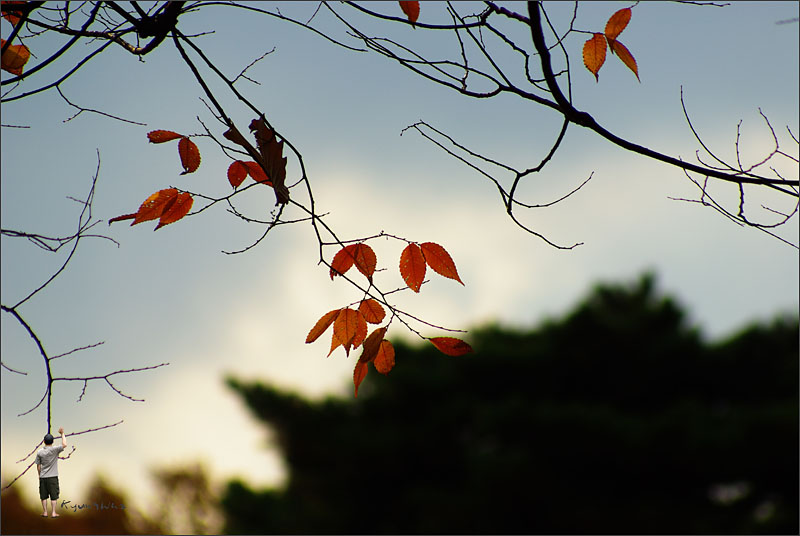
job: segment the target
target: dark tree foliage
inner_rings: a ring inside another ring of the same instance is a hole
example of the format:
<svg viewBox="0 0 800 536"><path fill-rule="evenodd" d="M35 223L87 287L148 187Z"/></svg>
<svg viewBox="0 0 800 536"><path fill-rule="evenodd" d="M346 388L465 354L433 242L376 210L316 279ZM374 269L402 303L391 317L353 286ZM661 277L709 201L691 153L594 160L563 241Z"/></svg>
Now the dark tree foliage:
<svg viewBox="0 0 800 536"><path fill-rule="evenodd" d="M41 508L38 504L32 508L24 499L27 494L38 496L38 482L10 487L2 494L0 533L9 534L219 534L221 525L217 494L211 485L207 468L200 462L182 465L171 465L153 470L151 475L156 485L158 499L156 508L147 508L140 510L130 501L131 493L111 485L109 480L98 473L86 493L82 495L62 487L58 501L60 518L56 519L41 517Z"/></svg>
<svg viewBox="0 0 800 536"><path fill-rule="evenodd" d="M27 494L30 488L17 486L11 487L2 494L1 526L3 534L157 534L164 534L164 529L158 524L151 521L132 509L126 495L109 485L108 481L101 476L97 476L83 499L69 501L62 487L62 495L59 499L59 519L41 518L41 507L30 508L23 500L23 494Z"/></svg>
<svg viewBox="0 0 800 536"><path fill-rule="evenodd" d="M229 482L223 503L231 533L798 533L798 322L792 318L750 328L722 343L708 343L691 327L677 302L656 292L651 275L630 286L599 286L572 314L523 333L490 326L474 333L475 356L447 359L431 348L398 345L392 381L371 372L356 400L333 399L312 402L263 384L227 380L259 418L275 429L290 469L286 489L256 491L240 480Z"/></svg>

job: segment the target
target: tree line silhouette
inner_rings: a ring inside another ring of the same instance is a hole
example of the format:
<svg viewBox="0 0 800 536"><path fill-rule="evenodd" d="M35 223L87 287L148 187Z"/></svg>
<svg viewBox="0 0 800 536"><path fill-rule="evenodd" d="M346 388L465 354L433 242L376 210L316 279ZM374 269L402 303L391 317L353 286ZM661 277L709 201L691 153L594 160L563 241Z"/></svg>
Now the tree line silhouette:
<svg viewBox="0 0 800 536"><path fill-rule="evenodd" d="M633 285L600 285L573 312L528 331L490 326L473 333L474 357L446 358L432 348L398 345L391 380L376 374L368 376L356 401L332 398L316 403L266 384L230 378L227 383L243 397L253 414L275 430L290 471L285 490L254 490L245 482L229 482L223 500L228 533L796 533L798 528L798 325L796 318L750 327L725 342L709 343L689 323L681 305L657 292L653 275L646 275Z"/></svg>

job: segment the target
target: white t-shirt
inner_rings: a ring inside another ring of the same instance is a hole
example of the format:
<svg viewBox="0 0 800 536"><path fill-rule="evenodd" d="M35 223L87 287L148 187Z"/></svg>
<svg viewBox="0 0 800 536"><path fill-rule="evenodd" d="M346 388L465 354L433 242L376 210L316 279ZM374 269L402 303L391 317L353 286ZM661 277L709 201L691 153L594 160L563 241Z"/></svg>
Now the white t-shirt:
<svg viewBox="0 0 800 536"><path fill-rule="evenodd" d="M64 448L60 443L59 445L43 446L37 453L36 460L36 464L42 466L39 478L58 477L58 455Z"/></svg>

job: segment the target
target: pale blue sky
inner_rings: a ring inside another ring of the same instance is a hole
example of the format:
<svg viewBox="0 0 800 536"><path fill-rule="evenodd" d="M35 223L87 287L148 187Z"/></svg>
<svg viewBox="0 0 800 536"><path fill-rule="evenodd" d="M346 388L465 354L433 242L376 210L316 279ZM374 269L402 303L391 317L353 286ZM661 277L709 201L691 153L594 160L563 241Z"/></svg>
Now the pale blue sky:
<svg viewBox="0 0 800 536"><path fill-rule="evenodd" d="M679 171L624 152L587 131L572 126L560 151L542 174L531 178L519 192L532 202L546 202L569 191L594 171L594 179L562 205L523 215L524 222L558 243L585 242L573 251L558 251L516 228L504 214L493 185L414 133L398 136L403 128L422 118L489 156L520 167L535 165L547 151L560 122L555 113L510 97L477 102L436 86L380 56L346 51L300 28L275 20L212 7L181 18L183 33L216 32L197 41L231 75L266 51L276 49L248 73L263 84L239 86L303 154L320 209L343 239L385 231L414 240L439 242L452 254L466 287L435 276L419 295L399 295L398 304L433 323L464 329L492 320L523 327L566 311L598 280L629 280L651 268L662 286L690 309L693 321L708 337L724 337L748 322L798 310L798 251L754 230L740 228L708 209L667 198L696 196L695 188ZM219 207L152 233L153 224L101 226L121 247L99 240L83 242L67 273L20 310L52 354L104 340L105 345L54 362L58 375L76 376L171 362L170 367L120 378L115 385L145 403L125 401L100 382L92 383L79 404L80 385L55 384L54 424L71 432L126 419L118 428L74 438L79 450L62 467L64 498L77 497L96 470L134 486L137 505L149 504L147 468L205 460L218 481L236 475L264 484L277 481L283 471L266 435L222 383L224 373L272 382L314 396L335 393L352 396L352 360L337 352L326 360L327 342L303 345L307 331L322 314L360 298L356 292L318 266L315 239L308 224L282 227L250 253L228 257L219 252L248 246L263 231L238 221ZM609 57L597 83L579 61L584 34L569 37L575 103L614 133L689 160L697 147L680 112L680 85L695 124L713 148L730 157L741 118L745 159L759 159L771 144L757 108L770 118L786 151L796 155L785 126L798 133L798 24L774 24L798 16L798 3L757 2L718 8L658 3L640 3L621 38L639 62L641 83L615 58ZM147 124L144 128L85 113L65 124L72 111L54 91L2 107L2 122L33 127L2 131L2 227L62 235L74 226L79 207L65 196L85 197L100 154L102 161L94 207L97 219L133 212L150 193L170 185L219 196L231 190L224 175L229 162L206 138L197 140L204 161L196 173L181 177L175 144L148 145L145 133L156 128L200 134L197 118L221 132L199 99L202 93L169 42L141 62L114 46L62 87L72 101ZM25 378L2 371L2 476L16 475L16 463L44 433L44 411L16 418L40 399L44 368L32 342L6 313L2 317L2 359L11 367L29 372ZM2 238L2 302L12 304L47 277L62 259L27 244ZM596 32L623 3L581 4L576 27ZM396 267L401 247L395 242L374 242L386 287L399 282ZM391 29L392 34L420 48L453 46L445 34ZM569 20L571 4L545 6L558 28ZM282 13L307 20L316 4L280 5ZM225 96L223 104L243 126L253 114ZM444 16L443 4L423 2L421 20ZM22 478L23 489L35 500L35 471ZM317 22L342 37L339 27L323 12ZM274 195L266 190L251 205L271 207ZM797 243L797 217L782 234ZM372 6L400 16L396 2ZM364 28L380 35L386 27L372 23ZM406 336L393 324L389 337ZM782 165L795 178L797 165ZM290 156L289 174L297 171Z"/></svg>

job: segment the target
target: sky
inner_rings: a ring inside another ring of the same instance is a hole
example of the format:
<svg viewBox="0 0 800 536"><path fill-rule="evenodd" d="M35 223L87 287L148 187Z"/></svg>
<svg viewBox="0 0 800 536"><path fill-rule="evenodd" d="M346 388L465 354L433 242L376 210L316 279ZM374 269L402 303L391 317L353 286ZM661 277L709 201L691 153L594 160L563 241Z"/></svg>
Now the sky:
<svg viewBox="0 0 800 536"><path fill-rule="evenodd" d="M65 123L75 112L54 90L2 105L2 124L31 127L2 129L2 228L55 235L72 233L81 207L68 197L85 198L101 158L92 215L103 222L95 229L120 243L96 238L83 241L65 272L18 310L53 355L102 341L103 345L53 361L55 375L75 377L170 363L159 369L114 377L114 386L143 403L121 398L101 381L90 382L81 401L81 381L54 384L53 426L73 432L125 420L120 426L67 440L78 448L60 467L63 499L80 498L96 472L126 487L132 502L146 511L153 503L150 470L205 462L217 483L238 476L257 486L279 485L287 474L273 439L223 383L226 376L267 382L311 397L352 396L353 360L339 350L328 357L326 336L307 346L304 337L322 314L360 299L360 293L319 266L316 239L308 222L282 226L246 254L225 255L254 243L264 229L235 218L220 205L152 233L153 223L106 225L105 220L134 211L149 194L170 186L221 197L231 191L225 173L230 161L209 138L195 138L203 158L199 171L182 177L175 143L147 144L146 133L157 128L201 135L204 123L218 135L223 131L200 99L202 92L169 42L141 60L113 46L62 85L63 94L74 103L145 124L136 126L87 111ZM631 281L648 269L657 273L659 286L690 310L690 321L710 340L729 337L747 324L798 311L798 250L758 231L737 226L709 208L670 198L697 198L697 189L679 170L624 151L574 124L550 164L520 185L520 198L536 204L552 201L593 176L579 192L556 206L520 213L521 221L559 245L583 244L571 250L557 250L511 223L491 183L414 132L401 130L422 119L483 154L516 167L534 167L547 152L561 123L556 113L509 96L477 101L436 85L376 54L348 51L294 24L212 5L181 17L179 27L199 44L231 76L268 51L247 73L261 85L242 80L236 84L302 154L320 212L343 240L385 233L443 245L454 259L465 286L432 274L420 293L395 293L397 306L433 324L465 330L492 322L523 328L568 312L598 281ZM738 2L723 8L661 3L639 3L620 39L638 60L640 81L611 55L596 80L581 64L580 51L587 34L572 34L563 42L571 58L574 103L616 135L691 161L698 147L682 115L680 95L706 144L725 158L733 157L739 121L743 162L756 162L771 150L772 137L758 111L768 116L786 153L798 155L786 128L798 133L798 23L775 24L798 16L798 3ZM2 362L27 376L2 371L2 474L5 482L26 466L15 462L31 451L47 429L43 408L19 418L39 400L46 384L41 358L28 335L9 314L2 314ZM63 252L52 254L5 235L2 239L2 304L11 306L47 279L64 260ZM375 23L339 5L335 8L371 35L388 35L432 54L459 54L453 35ZM402 242L373 239L384 289L402 286L397 267ZM576 29L602 31L608 16L629 3L599 2L579 5ZM253 217L266 217L275 199L266 188L240 203ZM747 201L757 215L770 218L758 205L791 211L791 200L753 195ZM226 93L221 102L244 131L254 114ZM572 16L572 4L545 5L552 23L563 31ZM339 23L323 8L313 21L320 29L347 41ZM316 3L280 4L282 14L308 21ZM444 3L423 3L419 21L447 21ZM31 86L62 72L81 56L66 56L62 65L31 79ZM40 59L57 44L44 37L27 42ZM16 483L36 502L35 469ZM778 233L796 245L799 238L797 216ZM735 189L714 183L712 191L735 203ZM776 160L777 169L796 179L797 163ZM387 336L415 340L403 327L393 324ZM396 3L383 3L372 8L402 17ZM289 154L287 177L298 177L297 160ZM425 336L445 334L415 323Z"/></svg>

